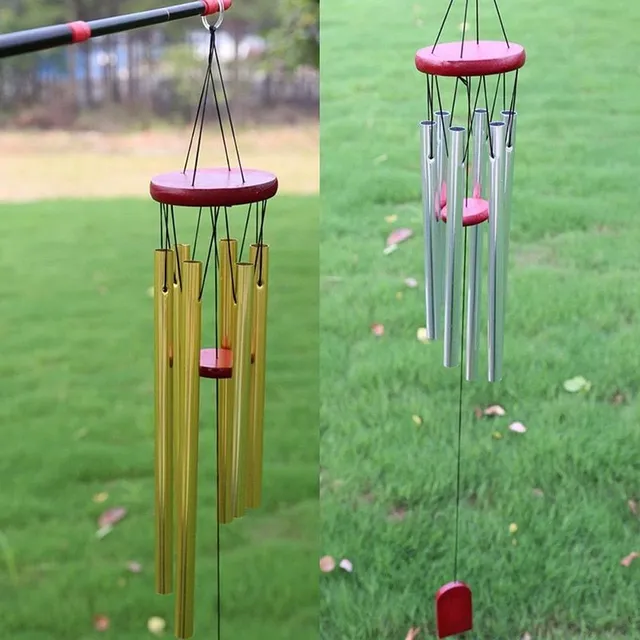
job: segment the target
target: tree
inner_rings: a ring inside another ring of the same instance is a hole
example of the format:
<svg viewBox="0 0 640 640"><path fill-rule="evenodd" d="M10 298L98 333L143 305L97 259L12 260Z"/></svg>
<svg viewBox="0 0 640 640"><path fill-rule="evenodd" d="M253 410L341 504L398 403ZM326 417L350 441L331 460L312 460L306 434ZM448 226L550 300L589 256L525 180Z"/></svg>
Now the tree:
<svg viewBox="0 0 640 640"><path fill-rule="evenodd" d="M319 63L319 14L320 0L282 0L278 4L279 25L271 31L272 52L273 56L282 61L289 68L294 68L301 65L308 65L318 69Z"/></svg>

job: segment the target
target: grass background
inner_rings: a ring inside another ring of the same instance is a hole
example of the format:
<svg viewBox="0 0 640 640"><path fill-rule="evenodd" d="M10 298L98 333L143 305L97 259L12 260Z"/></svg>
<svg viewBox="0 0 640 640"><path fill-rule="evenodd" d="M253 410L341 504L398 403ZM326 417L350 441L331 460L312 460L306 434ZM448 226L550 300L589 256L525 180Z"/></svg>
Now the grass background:
<svg viewBox="0 0 640 640"><path fill-rule="evenodd" d="M157 230L157 209L147 200L76 201L1 206L0 212L1 268L0 327L2 354L0 361L0 639L39 640L100 638L136 639L148 637L147 618L160 615L168 621L166 636L172 636L173 600L154 594L153 565L153 302L149 292ZM222 637L255 640L312 637L318 628L317 550L318 546L318 197L281 197L270 205L266 236L272 247L264 503L260 510L222 530ZM203 382L197 565L196 638L216 638L215 444L212 386ZM124 506L129 514L103 541L95 538L99 513L112 506ZM180 212L178 237L191 238L196 215ZM109 617L110 631L96 632L91 621L96 614ZM140 562L144 570L138 575L127 571L128 561ZM110 495L104 504L95 504L91 498L102 491Z"/></svg>
<svg viewBox="0 0 640 640"><path fill-rule="evenodd" d="M638 344L640 301L640 218L637 211L638 143L640 139L640 91L636 79L640 5L617 0L567 0L561 3L516 0L501 3L509 37L527 46L528 63L520 75L518 149L514 197L504 382L464 383L462 399L462 491L458 577L473 586L476 638L516 639L528 631L534 639L640 639L640 560L625 569L619 560L640 547L640 523L626 503L640 495L640 456ZM321 634L324 640L401 640L410 627L421 627L419 638L435 637L433 596L452 576L459 371L441 367L441 346L417 342L416 330L424 324L423 303L418 121L424 117L424 80L413 67L414 52L434 39L447 2L322 0L322 75L321 188L323 195L321 267L321 499L323 518L323 552L353 561L354 574L332 573L322 577ZM388 257L381 254L386 236L396 226L410 226L417 235ZM482 37L499 38L501 32L490 1L480 1ZM579 374L593 383L589 393L572 395L562 390L563 381ZM459 39L464 3L456 2L443 39ZM474 409L497 403L506 408L505 418L475 419ZM529 427L525 435L510 433L507 427L515 419ZM371 324L385 324L383 337L372 336ZM417 290L404 287L407 276L421 281ZM508 534L511 522L519 525L516 536Z"/></svg>

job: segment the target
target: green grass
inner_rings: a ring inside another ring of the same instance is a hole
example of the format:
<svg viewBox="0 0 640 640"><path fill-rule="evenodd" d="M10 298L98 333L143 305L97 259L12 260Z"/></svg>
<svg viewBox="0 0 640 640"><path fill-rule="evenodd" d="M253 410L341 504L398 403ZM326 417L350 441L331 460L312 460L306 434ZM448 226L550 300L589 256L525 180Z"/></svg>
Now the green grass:
<svg viewBox="0 0 640 640"><path fill-rule="evenodd" d="M617 0L591 0L539 3L516 0L502 5L509 36L528 47L528 63L520 77L518 152L513 218L504 382L464 384L462 398L462 448L459 577L470 583L474 592L475 638L513 639L528 631L536 639L640 639L640 560L625 569L618 562L640 546L640 523L626 503L640 494L640 452L638 343L640 310L640 218L637 213L640 113L636 55L640 5ZM325 0L322 13L322 87L321 428L323 552L352 560L354 574L333 573L322 577L322 637L326 640L402 640L411 626L422 627L419 639L434 637L434 593L453 573L459 371L442 368L440 345L418 343L415 331L424 324L422 289L406 289L402 280L422 273L418 121L424 117L424 81L412 65L415 50L433 40L447 3ZM382 255L390 214L399 216L394 226L412 227L417 235L388 257ZM593 383L590 393L571 395L562 390L563 381L580 374ZM507 408L505 418L476 420L473 409L497 403ZM485 37L500 37L491 2L484 2ZM447 37L458 38L464 3L455 4ZM528 425L525 435L511 434L506 427L515 419ZM371 335L371 323L385 324L383 338ZM619 405L609 400L619 390L626 399ZM514 537L508 533L512 521L520 528ZM414 425L413 414L423 416L423 425ZM401 507L405 517L388 517Z"/></svg>
<svg viewBox="0 0 640 640"><path fill-rule="evenodd" d="M0 208L1 247L0 328L2 355L0 362L0 639L35 640L151 637L146 627L149 616L163 616L168 622L167 638L172 635L173 599L155 595L153 576L153 307L149 291L157 229L157 209L147 201L53 202ZM318 309L317 198L279 198L270 206L266 237L272 246L264 503L260 510L222 530L222 637L252 640L312 637L318 626L317 550L318 546L318 372ZM203 383L203 406L201 416L196 638L216 638L215 437L211 386ZM111 505L127 507L128 516L102 541L95 538L97 516ZM103 634L93 630L92 617L100 614L110 617L111 630ZM190 238L194 215L179 220L178 236ZM140 561L144 571L137 575L127 572L127 561ZM92 495L107 491L107 503L94 504Z"/></svg>

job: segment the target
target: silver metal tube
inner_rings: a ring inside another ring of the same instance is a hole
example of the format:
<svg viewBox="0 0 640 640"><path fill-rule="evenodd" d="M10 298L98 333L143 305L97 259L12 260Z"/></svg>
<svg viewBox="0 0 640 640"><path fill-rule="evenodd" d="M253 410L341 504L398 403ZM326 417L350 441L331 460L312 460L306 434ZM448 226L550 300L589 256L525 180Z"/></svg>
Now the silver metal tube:
<svg viewBox="0 0 640 640"><path fill-rule="evenodd" d="M466 295L465 375L467 381L475 380L478 375L479 322L480 301L482 278L481 279L482 258L485 224L480 224L467 228L467 262ZM474 113L473 128L473 198L483 198L486 180L487 140L487 109L476 109Z"/></svg>
<svg viewBox="0 0 640 640"><path fill-rule="evenodd" d="M502 358L504 334L504 260L505 242L504 226L506 143L506 125L502 122L492 122L490 126L490 146L492 153L490 160L489 235L489 274L488 291L489 303L488 326L488 378L491 383L502 379Z"/></svg>
<svg viewBox="0 0 640 640"><path fill-rule="evenodd" d="M445 287L444 355L443 360L445 367L455 367L460 365L462 341L462 288L464 263L463 222L463 215L465 180L465 165L464 161L466 130L462 127L450 127L447 190L447 199Z"/></svg>
<svg viewBox="0 0 640 640"><path fill-rule="evenodd" d="M506 128L505 191L505 285L505 305L506 303L506 298L508 263L510 240L510 232L512 208L512 196L514 175L515 157L517 116L517 112L513 111L503 111L501 114L505 123Z"/></svg>
<svg viewBox="0 0 640 640"><path fill-rule="evenodd" d="M438 111L434 114L437 125L436 130L436 173L437 185L435 201L436 212L432 235L433 241L433 249L434 287L435 296L434 300L436 324L436 339L440 340L443 336L444 308L444 280L446 241L446 224L440 217L442 195L446 192L448 168L449 142L449 131L451 120L451 114L446 111Z"/></svg>
<svg viewBox="0 0 640 640"><path fill-rule="evenodd" d="M442 322L438 317L439 308L436 303L439 297L437 292L442 290L442 285L437 280L434 265L434 248L434 232L437 222L436 215L439 211L439 200L436 206L436 200L439 196L439 189L437 179L436 150L437 137L435 121L424 121L420 123L421 139L422 198L424 223L425 294L427 339L436 340L438 336L438 325Z"/></svg>

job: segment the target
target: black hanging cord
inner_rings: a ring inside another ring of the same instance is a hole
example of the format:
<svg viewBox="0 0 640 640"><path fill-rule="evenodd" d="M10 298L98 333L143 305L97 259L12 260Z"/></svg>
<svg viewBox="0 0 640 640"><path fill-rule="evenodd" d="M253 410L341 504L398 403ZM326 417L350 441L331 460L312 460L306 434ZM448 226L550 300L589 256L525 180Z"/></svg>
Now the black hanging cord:
<svg viewBox="0 0 640 640"><path fill-rule="evenodd" d="M246 217L245 222L241 245L239 256L241 262L243 256L246 239L252 211L253 203L251 203L248 208ZM257 211L256 214L257 216Z"/></svg>
<svg viewBox="0 0 640 640"><path fill-rule="evenodd" d="M444 29L448 17L455 0L450 0L445 14L437 34L436 39L432 48L432 53L434 52L437 45Z"/></svg>
<svg viewBox="0 0 640 640"><path fill-rule="evenodd" d="M443 111L442 100L439 85L438 78L439 77L435 76L435 83L437 95L439 111L441 114ZM446 134L444 122L444 118L440 115L440 120L442 125L443 137L444 142L445 146L445 154L448 158L449 153L448 146L448 137Z"/></svg>
<svg viewBox="0 0 640 640"><path fill-rule="evenodd" d="M236 291L235 280L233 270L231 268L230 272L232 291L232 295L234 303L237 303ZM228 210L225 206L224 211L225 223L227 240L230 240L230 227L229 225ZM232 259L231 246L230 242L227 242L228 252L228 260L231 265L233 261Z"/></svg>
<svg viewBox="0 0 640 640"><path fill-rule="evenodd" d="M263 257L264 235L264 228L268 201L264 200L261 204L261 210L260 229L258 239L259 250L256 259L259 264L258 269L258 279L257 283L259 287L263 285Z"/></svg>
<svg viewBox="0 0 640 640"><path fill-rule="evenodd" d="M220 208L216 207L214 212L214 208L210 208L210 214L212 226L212 231L207 253L199 297L201 301L203 296L210 263L213 252L213 248L216 241L216 230L218 217ZM214 261L214 271L217 271L217 265Z"/></svg>
<svg viewBox="0 0 640 640"><path fill-rule="evenodd" d="M176 285L177 283L182 291L182 286L181 267L179 255L177 248L178 244L175 217L175 211L173 205L171 205L170 210L171 221L173 229L174 241L174 245L176 249L176 268L177 276Z"/></svg>
<svg viewBox="0 0 640 640"><path fill-rule="evenodd" d="M463 17L462 30L461 45L460 58L463 58L465 39L467 25L467 21L469 4L469 0L465 0L464 19Z"/></svg>

